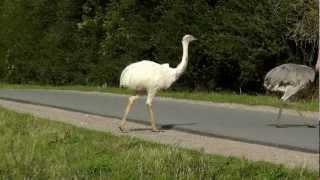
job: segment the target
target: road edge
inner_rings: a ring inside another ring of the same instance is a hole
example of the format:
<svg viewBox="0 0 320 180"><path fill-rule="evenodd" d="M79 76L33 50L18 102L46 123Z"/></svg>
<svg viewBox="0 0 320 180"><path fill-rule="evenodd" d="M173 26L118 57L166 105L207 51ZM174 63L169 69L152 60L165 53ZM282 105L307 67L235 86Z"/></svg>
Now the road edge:
<svg viewBox="0 0 320 180"><path fill-rule="evenodd" d="M131 136L158 143L175 145L184 148L198 150L206 153L227 156L234 156L255 161L266 161L278 164L285 164L286 166L291 168L296 167L307 168L319 171L319 153L311 153L288 150L280 148L229 140L215 137L211 137L174 130L166 130L164 133L156 134L143 130L148 128L140 123L130 122L128 124L129 127L142 130L143 131L136 131L125 134ZM0 106L23 113L28 113L37 116L78 126L105 132L110 132L116 135L123 135L119 131L117 127L119 120L115 118L110 118L96 115L92 115L85 113L69 111L51 107L35 105L3 100L0 100Z"/></svg>

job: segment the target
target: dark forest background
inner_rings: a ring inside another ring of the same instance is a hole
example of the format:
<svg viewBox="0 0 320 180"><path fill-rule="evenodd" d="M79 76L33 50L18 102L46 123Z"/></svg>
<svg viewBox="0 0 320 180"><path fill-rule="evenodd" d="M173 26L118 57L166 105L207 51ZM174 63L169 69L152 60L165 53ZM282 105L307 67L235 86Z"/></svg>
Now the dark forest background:
<svg viewBox="0 0 320 180"><path fill-rule="evenodd" d="M313 66L316 60L318 44L318 0L160 0L0 0L0 81L8 83L32 84L69 85L73 84L118 86L119 77L123 68L130 63L144 59L148 59L161 63L168 63L172 66L176 66L180 61L182 54L181 37L188 32L200 40L191 44L189 65L184 76L174 85L174 89L197 90L225 90L249 92L263 92L263 79L266 72L277 65L290 62Z"/></svg>

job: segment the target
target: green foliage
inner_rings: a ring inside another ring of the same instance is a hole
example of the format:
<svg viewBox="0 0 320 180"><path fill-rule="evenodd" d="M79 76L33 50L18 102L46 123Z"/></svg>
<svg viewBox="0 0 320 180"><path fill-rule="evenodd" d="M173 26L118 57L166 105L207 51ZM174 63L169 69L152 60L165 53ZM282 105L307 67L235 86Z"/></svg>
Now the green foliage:
<svg viewBox="0 0 320 180"><path fill-rule="evenodd" d="M319 39L319 14L318 1L304 1L298 0L289 5L292 10L288 16L288 38L294 42L297 48L297 51L302 54L303 57L302 62L311 66L313 65L317 55L317 46Z"/></svg>
<svg viewBox="0 0 320 180"><path fill-rule="evenodd" d="M317 47L318 10L316 1L286 0L281 1L273 0L264 1L252 0L232 0L228 1L208 0L112 0L61 0L57 1L43 0L2 0L0 4L0 77L2 81L18 83L65 84L81 84L118 86L118 79L123 68L130 63L144 59L148 59L161 63L168 63L172 66L176 66L180 61L182 49L180 41L184 34L189 33L197 37L199 41L192 44L190 50L190 62L186 74L175 84L174 89L224 90L261 91L263 78L266 72L275 66L287 62L292 62L312 65L314 60Z"/></svg>

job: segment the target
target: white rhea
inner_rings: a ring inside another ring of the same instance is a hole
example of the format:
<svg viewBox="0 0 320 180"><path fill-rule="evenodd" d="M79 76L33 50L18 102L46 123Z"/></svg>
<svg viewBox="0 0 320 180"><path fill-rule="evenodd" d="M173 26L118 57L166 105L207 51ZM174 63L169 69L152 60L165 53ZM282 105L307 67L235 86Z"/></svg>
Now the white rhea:
<svg viewBox="0 0 320 180"><path fill-rule="evenodd" d="M318 59L317 61L316 68L314 69L310 67L304 65L296 64L283 64L276 67L270 70L266 75L264 81L264 85L267 90L274 91L278 91L284 93L280 100L282 101L279 106L279 110L278 115L276 121L276 127L280 127L280 119L282 112L283 107L288 99L300 91L308 87L315 79L316 72L319 70L320 59L320 55L318 55ZM308 122L308 127L314 127L316 126L310 123L312 122ZM297 111L302 118L306 120L301 112ZM320 49L319 52L320 54Z"/></svg>
<svg viewBox="0 0 320 180"><path fill-rule="evenodd" d="M126 121L128 114L131 109L134 102L139 96L147 94L147 98L146 102L148 109L152 131L156 132L160 131L156 127L156 125L152 108L152 101L157 92L157 91L169 88L183 73L186 69L188 62L188 51L189 43L197 39L191 35L185 35L182 40L183 52L182 59L180 63L176 68L172 68L167 64L159 64L155 62L147 60L143 60L129 65L122 71L120 79L120 87L125 87L136 91L134 96L129 97L128 103L121 122L119 128L122 132L126 132L125 127Z"/></svg>

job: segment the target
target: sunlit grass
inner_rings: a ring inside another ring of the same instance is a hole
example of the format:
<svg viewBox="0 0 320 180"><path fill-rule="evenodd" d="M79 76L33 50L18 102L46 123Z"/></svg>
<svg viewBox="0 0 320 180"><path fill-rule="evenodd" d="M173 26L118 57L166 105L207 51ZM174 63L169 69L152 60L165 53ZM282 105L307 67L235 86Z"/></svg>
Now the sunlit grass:
<svg viewBox="0 0 320 180"><path fill-rule="evenodd" d="M163 145L144 141L126 136L119 137L106 133L98 132L51 121L24 114L20 114L0 108L0 179L291 179L317 179L317 172L310 170L301 168L293 169L288 169L281 165L277 165L265 162L254 162L243 159L206 154L196 151L181 149L175 146Z"/></svg>
<svg viewBox="0 0 320 180"><path fill-rule="evenodd" d="M241 95L233 93L219 92L200 92L196 91L192 92L188 91L174 91L171 90L158 93L159 96L175 98L180 99L185 99L206 101L220 103L235 103L249 105L262 105L278 107L279 105L279 101L278 97L261 95L257 96L249 95ZM26 85L4 84L0 84L0 89L51 89L66 90L89 91L93 91L113 93L120 94L132 94L133 92L129 90L123 88L111 87L87 86L76 85L68 86L59 86L37 85ZM294 109L306 111L312 111L316 112L319 111L319 100L300 100L298 101L289 102L286 108L290 109Z"/></svg>

